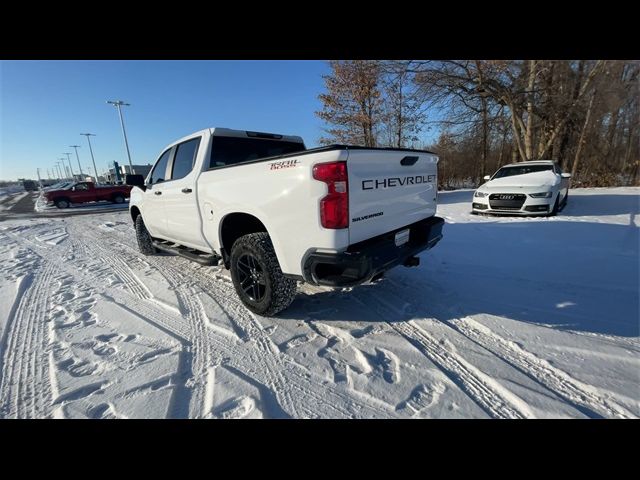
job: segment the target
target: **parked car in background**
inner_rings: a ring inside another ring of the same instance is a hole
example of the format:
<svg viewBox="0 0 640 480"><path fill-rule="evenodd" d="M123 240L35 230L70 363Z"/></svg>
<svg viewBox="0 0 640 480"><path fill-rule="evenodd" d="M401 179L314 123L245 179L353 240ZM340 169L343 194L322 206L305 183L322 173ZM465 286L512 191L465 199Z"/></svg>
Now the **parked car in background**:
<svg viewBox="0 0 640 480"><path fill-rule="evenodd" d="M43 192L48 204L54 205L59 208L67 208L73 204L78 204L91 202L106 201L118 204L124 203L126 199L130 197L131 185L109 186L96 186L91 182L75 182L71 185L63 189L54 190Z"/></svg>
<svg viewBox="0 0 640 480"><path fill-rule="evenodd" d="M25 190L28 191L37 191L38 187L37 182L36 182L32 180L24 180L22 183Z"/></svg>
<svg viewBox="0 0 640 480"><path fill-rule="evenodd" d="M517 163L503 166L492 176L483 177L488 181L475 190L472 202L472 213L535 215L554 215L565 206L568 200L568 194L570 174L563 172L558 164L550 160L537 160Z"/></svg>

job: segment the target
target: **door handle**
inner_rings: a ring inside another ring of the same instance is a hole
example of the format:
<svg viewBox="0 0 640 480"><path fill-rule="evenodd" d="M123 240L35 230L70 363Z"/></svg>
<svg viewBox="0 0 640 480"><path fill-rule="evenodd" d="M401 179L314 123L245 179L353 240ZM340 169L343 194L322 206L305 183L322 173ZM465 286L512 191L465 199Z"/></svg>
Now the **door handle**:
<svg viewBox="0 0 640 480"><path fill-rule="evenodd" d="M160 191L155 191L154 194L156 195L160 195L163 193Z"/></svg>
<svg viewBox="0 0 640 480"><path fill-rule="evenodd" d="M184 192L185 194L189 193L192 193L192 189L190 188L186 188L186 187L181 190L183 194Z"/></svg>

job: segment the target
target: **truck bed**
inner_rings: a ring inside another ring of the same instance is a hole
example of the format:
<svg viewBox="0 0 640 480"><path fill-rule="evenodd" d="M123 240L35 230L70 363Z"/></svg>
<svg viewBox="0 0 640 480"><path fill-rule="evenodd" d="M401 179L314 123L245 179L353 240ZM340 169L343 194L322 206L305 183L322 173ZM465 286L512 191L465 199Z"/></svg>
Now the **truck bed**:
<svg viewBox="0 0 640 480"><path fill-rule="evenodd" d="M332 144L327 146L308 149L281 155L258 158L253 160L236 163L228 165L214 167L209 169L209 170L229 168L240 165L246 165L263 162L274 161L282 159L298 157L306 155L328 152L339 150L364 150L387 151L401 151L434 154L436 153L426 150L413 149L407 148L385 147L372 147L356 146L340 144Z"/></svg>

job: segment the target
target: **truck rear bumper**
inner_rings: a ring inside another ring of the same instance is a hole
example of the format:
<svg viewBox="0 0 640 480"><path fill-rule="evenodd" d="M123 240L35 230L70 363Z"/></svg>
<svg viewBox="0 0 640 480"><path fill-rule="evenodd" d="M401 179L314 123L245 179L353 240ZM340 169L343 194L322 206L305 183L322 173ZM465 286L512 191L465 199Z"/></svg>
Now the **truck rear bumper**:
<svg viewBox="0 0 640 480"><path fill-rule="evenodd" d="M305 260L303 272L304 280L309 284L337 287L352 286L367 282L376 276L398 265L404 264L407 260L418 253L431 248L436 245L442 237L442 229L445 221L441 218L435 216L353 245L344 252L336 253L313 252ZM395 240L395 234L406 229L410 229L409 242L396 247Z"/></svg>

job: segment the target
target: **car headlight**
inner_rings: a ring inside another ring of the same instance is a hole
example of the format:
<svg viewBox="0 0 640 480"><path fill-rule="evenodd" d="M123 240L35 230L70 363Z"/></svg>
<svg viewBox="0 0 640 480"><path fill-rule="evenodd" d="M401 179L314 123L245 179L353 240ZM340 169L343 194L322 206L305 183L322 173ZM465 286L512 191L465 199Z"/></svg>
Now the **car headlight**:
<svg viewBox="0 0 640 480"><path fill-rule="evenodd" d="M478 191L477 190L474 194L474 197L482 198L487 196L488 194L484 192Z"/></svg>
<svg viewBox="0 0 640 480"><path fill-rule="evenodd" d="M551 191L547 191L547 192L534 193L530 194L529 193L530 197L535 198L550 198L552 197L552 193Z"/></svg>

